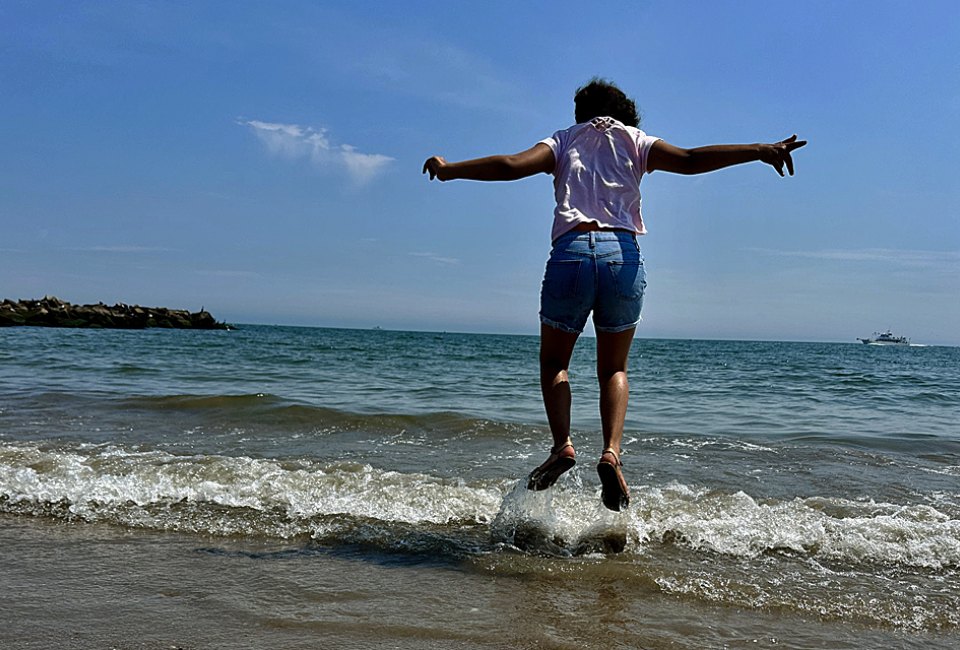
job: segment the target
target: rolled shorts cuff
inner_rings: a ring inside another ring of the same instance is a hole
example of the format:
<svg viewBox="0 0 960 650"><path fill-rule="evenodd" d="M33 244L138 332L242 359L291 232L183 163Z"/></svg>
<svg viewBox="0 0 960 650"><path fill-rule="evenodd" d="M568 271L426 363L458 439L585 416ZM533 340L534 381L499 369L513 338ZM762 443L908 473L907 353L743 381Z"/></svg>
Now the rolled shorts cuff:
<svg viewBox="0 0 960 650"><path fill-rule="evenodd" d="M540 319L541 323L562 331L569 333L582 334L582 329L579 330L571 327L564 324L547 318L540 314Z"/></svg>
<svg viewBox="0 0 960 650"><path fill-rule="evenodd" d="M632 323L611 327L602 327L598 326L594 322L594 329L599 332L612 333L617 333L625 331L638 326L642 320L642 317Z"/></svg>

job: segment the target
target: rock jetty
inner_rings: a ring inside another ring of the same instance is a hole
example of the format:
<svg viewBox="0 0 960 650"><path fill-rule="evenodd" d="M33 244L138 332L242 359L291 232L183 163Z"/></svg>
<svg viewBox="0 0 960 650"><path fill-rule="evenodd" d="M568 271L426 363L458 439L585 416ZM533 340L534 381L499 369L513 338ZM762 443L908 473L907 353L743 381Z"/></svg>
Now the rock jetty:
<svg viewBox="0 0 960 650"><path fill-rule="evenodd" d="M23 326L136 329L155 328L206 329L233 329L228 324L216 321L208 311L193 312L163 308L133 306L120 303L110 306L101 303L90 305L74 305L54 297L47 296L40 300L26 300L14 301L7 299L0 303L0 326Z"/></svg>

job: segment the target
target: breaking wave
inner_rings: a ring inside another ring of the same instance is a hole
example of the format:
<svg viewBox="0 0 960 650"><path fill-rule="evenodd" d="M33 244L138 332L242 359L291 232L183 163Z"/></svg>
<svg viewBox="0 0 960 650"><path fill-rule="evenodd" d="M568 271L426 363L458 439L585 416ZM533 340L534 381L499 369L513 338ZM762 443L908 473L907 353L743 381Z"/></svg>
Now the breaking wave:
<svg viewBox="0 0 960 650"><path fill-rule="evenodd" d="M282 460L214 455L176 455L163 451L126 449L113 445L77 445L67 449L27 443L0 443L0 511L137 527L198 532L217 535L260 535L284 537L321 534L325 520L349 518L389 524L490 528L490 539L474 551L490 550L497 543L513 544L512 522L534 522L557 543L557 549L570 551L591 524L612 525L591 487L584 486L578 471L560 488L541 493L529 493L513 480L466 481L417 473L402 473L346 461L322 463L303 459ZM728 493L674 483L664 486L635 486L630 511L615 520L625 529L627 552L642 553L648 544L669 544L744 559L779 553L850 565L872 563L929 569L960 568L960 521L930 504L905 505L816 497L760 502L744 492Z"/></svg>

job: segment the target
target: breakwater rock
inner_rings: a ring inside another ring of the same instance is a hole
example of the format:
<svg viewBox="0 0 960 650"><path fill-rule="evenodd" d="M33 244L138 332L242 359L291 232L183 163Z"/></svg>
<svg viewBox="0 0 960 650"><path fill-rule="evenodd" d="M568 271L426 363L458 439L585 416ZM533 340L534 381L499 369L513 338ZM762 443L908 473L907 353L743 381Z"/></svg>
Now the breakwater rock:
<svg viewBox="0 0 960 650"><path fill-rule="evenodd" d="M208 311L193 312L163 308L133 306L120 303L110 306L101 303L90 305L75 305L50 296L38 300L27 300L13 301L8 299L0 303L0 326L25 326L134 329L158 328L205 329L233 329L228 324L217 321Z"/></svg>

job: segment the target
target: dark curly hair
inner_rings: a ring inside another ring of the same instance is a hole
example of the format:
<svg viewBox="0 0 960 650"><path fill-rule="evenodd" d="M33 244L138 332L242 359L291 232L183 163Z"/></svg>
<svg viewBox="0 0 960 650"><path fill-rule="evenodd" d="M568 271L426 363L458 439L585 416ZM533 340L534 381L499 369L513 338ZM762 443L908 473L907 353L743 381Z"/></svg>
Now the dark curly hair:
<svg viewBox="0 0 960 650"><path fill-rule="evenodd" d="M594 77L588 83L577 90L574 98L576 124L586 122L596 117L611 117L628 126L639 127L640 121L635 102L624 94L616 85L602 78Z"/></svg>

